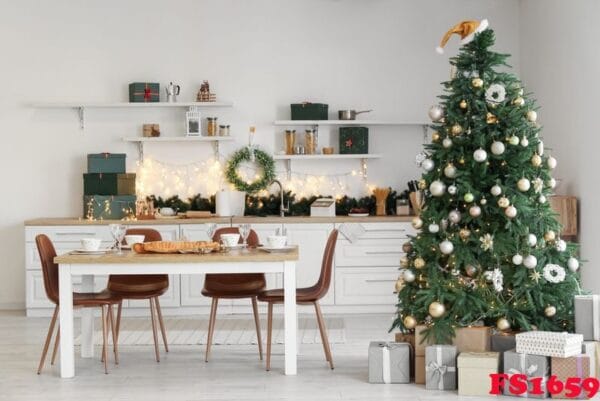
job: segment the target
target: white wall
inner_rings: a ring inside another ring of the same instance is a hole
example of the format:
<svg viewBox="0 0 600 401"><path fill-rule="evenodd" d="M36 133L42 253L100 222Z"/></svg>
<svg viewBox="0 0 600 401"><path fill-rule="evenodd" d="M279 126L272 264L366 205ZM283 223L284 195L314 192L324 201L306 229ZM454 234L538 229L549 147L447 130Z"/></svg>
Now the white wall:
<svg viewBox="0 0 600 401"><path fill-rule="evenodd" d="M415 1L371 0L315 0L293 1L269 0L151 1L145 0L88 2L23 0L3 3L0 18L0 73L3 79L0 112L2 127L0 234L0 307L22 307L24 303L24 263L23 220L43 216L80 216L85 153L128 151L130 169L134 169L135 148L119 141L119 137L137 135L143 122L159 122L165 135L181 135L183 118L175 111L90 110L85 133L79 130L74 110L43 110L27 107L27 102L83 100L111 101L126 100L129 81L177 81L183 86L181 100L192 100L202 79L209 79L218 97L235 102L234 109L218 114L221 120L229 121L239 142L224 149L227 154L245 142L248 124L258 125L258 142L269 150L281 148L281 130L272 128L272 120L289 118L289 102L307 100L328 102L333 112L339 108L374 108L371 118L402 120L425 120L428 108L441 92L440 82L448 78L447 58L436 55L434 49L445 30L463 18L489 18L498 35L498 50L514 54L512 64L518 67L518 1L437 0ZM370 183L401 188L418 173L413 161L422 141L421 129L372 129L371 152L383 153L384 159L370 163ZM209 148L170 145L164 149L148 148L147 153L166 161L185 163L209 158ZM301 171L347 172L358 167L357 162L336 164L295 167ZM358 180L352 192L360 195L364 188ZM455 37L446 54L455 52L458 41ZM321 142L335 141L324 136Z"/></svg>
<svg viewBox="0 0 600 401"><path fill-rule="evenodd" d="M521 68L524 82L528 90L533 91L541 107L539 118L544 127L543 135L558 160L557 177L564 178L558 192L576 195L580 200L580 237L582 258L589 260L582 269L583 284L586 289L600 291L600 274L594 265L600 258L598 224L600 220L597 161L600 142L597 130L598 102L597 93L600 86L600 57L597 40L600 35L600 26L595 19L600 13L600 3L594 0L581 0L565 2L558 0L523 0L520 4L521 21L520 28Z"/></svg>

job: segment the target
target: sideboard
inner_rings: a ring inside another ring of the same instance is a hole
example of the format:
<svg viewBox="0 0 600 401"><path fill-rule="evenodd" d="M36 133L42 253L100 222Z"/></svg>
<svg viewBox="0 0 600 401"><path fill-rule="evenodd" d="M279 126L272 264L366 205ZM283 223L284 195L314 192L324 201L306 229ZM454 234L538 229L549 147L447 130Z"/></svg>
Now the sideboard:
<svg viewBox="0 0 600 401"><path fill-rule="evenodd" d="M192 240L208 240L207 224L214 223L221 227L250 223L261 239L274 233L279 228L286 228L289 242L300 246L300 259L297 265L297 279L299 287L313 285L316 281L320 272L322 255L328 234L333 228L339 228L344 224L360 224L364 229L364 234L352 242L340 234L337 244L334 262L334 274L328 294L322 301L323 309L330 313L394 313L397 298L393 291L398 275L399 260L402 255L402 245L415 231L410 224L411 216L359 217L245 217L131 221L119 222L132 227L151 227L157 229L165 240L187 239ZM58 254L65 253L80 247L80 239L86 237L100 238L107 247L112 241L108 226L111 221L90 221L74 218L45 218L25 221L25 248L26 304L27 316L50 316L53 307L46 298L41 271L41 266L35 243L36 234L47 234L54 243ZM211 300L201 295L203 276L170 275L170 290L160 298L165 315L208 314ZM220 313L251 313L248 300L225 300L219 303ZM147 303L142 301L125 301L124 315L147 315ZM268 287L282 286L281 276L268 276ZM105 286L107 277L95 279L99 290Z"/></svg>

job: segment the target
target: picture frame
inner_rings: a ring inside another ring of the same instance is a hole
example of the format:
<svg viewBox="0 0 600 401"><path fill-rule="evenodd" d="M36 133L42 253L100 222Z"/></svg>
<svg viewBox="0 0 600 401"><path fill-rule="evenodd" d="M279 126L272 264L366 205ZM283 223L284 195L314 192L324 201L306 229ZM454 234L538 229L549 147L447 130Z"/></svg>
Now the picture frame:
<svg viewBox="0 0 600 401"><path fill-rule="evenodd" d="M195 107L190 107L186 113L186 122L185 120L186 128L186 136L201 136L201 114L199 108Z"/></svg>

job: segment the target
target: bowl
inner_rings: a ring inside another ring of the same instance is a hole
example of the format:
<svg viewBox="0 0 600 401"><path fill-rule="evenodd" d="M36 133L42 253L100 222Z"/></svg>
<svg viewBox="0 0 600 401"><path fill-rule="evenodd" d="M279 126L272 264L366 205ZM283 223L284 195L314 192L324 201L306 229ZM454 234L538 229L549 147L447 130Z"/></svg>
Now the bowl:
<svg viewBox="0 0 600 401"><path fill-rule="evenodd" d="M82 239L81 240L81 245L83 250L88 251L98 251L101 245L101 240L97 238L84 238Z"/></svg>
<svg viewBox="0 0 600 401"><path fill-rule="evenodd" d="M145 238L145 236L143 235L125 235L125 243L130 246L132 246L137 243L143 243Z"/></svg>
<svg viewBox="0 0 600 401"><path fill-rule="evenodd" d="M221 234L221 239L223 242L225 246L231 247L236 246L239 242L240 238L240 234L230 233L226 234Z"/></svg>
<svg viewBox="0 0 600 401"><path fill-rule="evenodd" d="M175 216L176 213L174 209L170 207L163 207L159 209L159 213L163 216Z"/></svg>
<svg viewBox="0 0 600 401"><path fill-rule="evenodd" d="M274 249L286 247L285 246L287 242L287 238L286 236L276 235L272 235L267 237L267 243L270 248L276 248Z"/></svg>

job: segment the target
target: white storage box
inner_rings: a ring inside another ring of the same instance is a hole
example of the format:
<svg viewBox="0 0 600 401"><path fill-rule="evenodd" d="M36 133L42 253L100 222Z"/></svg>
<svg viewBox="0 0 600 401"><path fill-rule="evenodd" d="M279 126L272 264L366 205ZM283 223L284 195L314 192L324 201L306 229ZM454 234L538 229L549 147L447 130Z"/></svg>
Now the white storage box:
<svg viewBox="0 0 600 401"><path fill-rule="evenodd" d="M579 334L571 334L564 332L530 331L516 334L516 352L521 353L545 356L554 357L565 358L578 355L582 352L583 335Z"/></svg>
<svg viewBox="0 0 600 401"><path fill-rule="evenodd" d="M317 198L311 205L311 217L335 217L335 200L330 198Z"/></svg>

